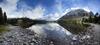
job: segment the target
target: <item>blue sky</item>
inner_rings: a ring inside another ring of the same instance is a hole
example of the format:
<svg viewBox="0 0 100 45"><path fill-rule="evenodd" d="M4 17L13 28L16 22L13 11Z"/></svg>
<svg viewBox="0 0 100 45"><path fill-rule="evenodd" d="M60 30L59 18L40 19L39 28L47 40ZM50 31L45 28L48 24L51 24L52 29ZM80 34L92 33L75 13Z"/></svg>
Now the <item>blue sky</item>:
<svg viewBox="0 0 100 45"><path fill-rule="evenodd" d="M100 6L98 5L100 5L99 1L100 3L100 0L0 0L0 7L2 7L4 11L8 12L7 13L7 15L9 18L20 17L28 17L34 19L40 19L53 20L57 20L58 19L71 10L78 9L80 8L85 10L88 11L93 11L94 13L99 12L100 12L100 8L99 10Z"/></svg>

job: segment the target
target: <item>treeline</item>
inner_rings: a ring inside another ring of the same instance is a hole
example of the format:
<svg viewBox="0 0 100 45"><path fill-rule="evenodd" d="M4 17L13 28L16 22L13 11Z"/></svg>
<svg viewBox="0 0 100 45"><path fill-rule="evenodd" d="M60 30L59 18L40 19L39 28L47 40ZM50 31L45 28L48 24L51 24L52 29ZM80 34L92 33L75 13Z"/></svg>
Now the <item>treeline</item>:
<svg viewBox="0 0 100 45"><path fill-rule="evenodd" d="M100 24L100 14L99 13L93 14L93 12L90 12L90 13L89 17L85 18L82 19L83 22L95 23L96 23Z"/></svg>
<svg viewBox="0 0 100 45"><path fill-rule="evenodd" d="M18 25L19 21L21 23L32 22L32 19L31 19L24 17L22 18L8 18L7 23L13 25Z"/></svg>
<svg viewBox="0 0 100 45"><path fill-rule="evenodd" d="M6 12L3 12L1 6L0 8L0 25L6 24L7 22L7 17Z"/></svg>
<svg viewBox="0 0 100 45"><path fill-rule="evenodd" d="M33 20L26 17L22 17L24 18L8 18L7 23L15 26L20 26L24 28L26 28L32 25L33 24Z"/></svg>
<svg viewBox="0 0 100 45"><path fill-rule="evenodd" d="M45 24L49 21L35 19L35 20L25 17L21 17L23 18L8 18L7 23L15 26L20 26L26 28L36 24Z"/></svg>

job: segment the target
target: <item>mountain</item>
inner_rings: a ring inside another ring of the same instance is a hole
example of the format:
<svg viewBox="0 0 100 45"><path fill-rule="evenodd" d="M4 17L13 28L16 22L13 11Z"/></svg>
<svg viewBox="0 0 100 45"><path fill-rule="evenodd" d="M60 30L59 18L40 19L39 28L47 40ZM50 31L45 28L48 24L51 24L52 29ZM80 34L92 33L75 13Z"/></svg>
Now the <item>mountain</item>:
<svg viewBox="0 0 100 45"><path fill-rule="evenodd" d="M71 32L75 34L77 34L81 32L85 31L85 30L89 25L88 24L84 24L82 21L83 18L88 16L92 13L86 11L82 9L76 9L78 10L73 10L69 12L62 17L57 21L58 23L59 24L66 29Z"/></svg>
<svg viewBox="0 0 100 45"><path fill-rule="evenodd" d="M59 19L59 20L66 19L75 18L79 17L88 16L89 14L90 13L82 9L75 9L77 10L73 10L69 12Z"/></svg>

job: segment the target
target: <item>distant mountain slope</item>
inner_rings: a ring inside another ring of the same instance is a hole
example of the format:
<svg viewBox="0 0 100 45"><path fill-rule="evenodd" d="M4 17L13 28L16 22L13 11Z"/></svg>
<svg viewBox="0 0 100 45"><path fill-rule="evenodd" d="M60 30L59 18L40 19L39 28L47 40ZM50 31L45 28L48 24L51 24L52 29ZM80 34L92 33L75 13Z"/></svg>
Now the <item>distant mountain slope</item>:
<svg viewBox="0 0 100 45"><path fill-rule="evenodd" d="M91 13L86 11L82 9L76 9L78 10L73 10L69 12L62 17L57 21L60 25L69 31L75 34L77 34L81 32L86 31L85 29L89 26L88 24L84 24L82 21L83 17L89 16Z"/></svg>
<svg viewBox="0 0 100 45"><path fill-rule="evenodd" d="M66 19L74 18L77 17L75 18L79 17L88 16L89 14L90 13L82 9L75 9L77 10L73 10L69 12L59 19L59 20Z"/></svg>

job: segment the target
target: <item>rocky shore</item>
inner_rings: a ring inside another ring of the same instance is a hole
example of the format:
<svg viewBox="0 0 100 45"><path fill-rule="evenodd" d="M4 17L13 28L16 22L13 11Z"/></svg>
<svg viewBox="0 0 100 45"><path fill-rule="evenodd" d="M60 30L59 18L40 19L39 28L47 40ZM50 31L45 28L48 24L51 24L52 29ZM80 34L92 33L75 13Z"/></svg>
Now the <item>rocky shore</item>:
<svg viewBox="0 0 100 45"><path fill-rule="evenodd" d="M15 26L9 26L9 30L8 28L9 31L2 34L1 33L0 40L0 45L43 45L43 39L39 37L39 35L30 30L26 29L23 29L19 27ZM44 40L44 42L45 42L45 41Z"/></svg>
<svg viewBox="0 0 100 45"><path fill-rule="evenodd" d="M93 30L94 26L95 25L91 25L87 30L86 32L82 32L78 34L73 36L72 39L72 43L71 41L70 45L100 45L100 39L99 41L100 38L96 37L95 30Z"/></svg>
<svg viewBox="0 0 100 45"><path fill-rule="evenodd" d="M67 40L65 41L62 40L62 42L66 42L61 44L56 44L56 40L49 40L46 38L40 37L40 35L35 33L34 31L28 29L24 29L17 26L8 26L8 30L10 31L6 32L5 32L0 35L0 45L100 45L100 40L96 38L94 31L95 32L94 30L90 30L94 27L93 26L88 28L88 31L79 33L80 34L74 35L74 34L69 37L71 38ZM65 38L67 39L67 37ZM70 43L69 41L70 40Z"/></svg>

